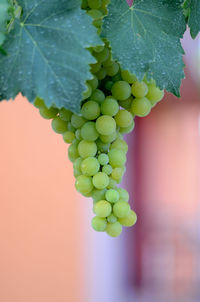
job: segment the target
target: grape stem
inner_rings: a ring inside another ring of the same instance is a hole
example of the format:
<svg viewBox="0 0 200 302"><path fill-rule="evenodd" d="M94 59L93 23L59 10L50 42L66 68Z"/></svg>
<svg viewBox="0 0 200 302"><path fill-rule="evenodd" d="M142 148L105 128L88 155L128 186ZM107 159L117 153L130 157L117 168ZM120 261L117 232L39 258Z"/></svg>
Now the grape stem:
<svg viewBox="0 0 200 302"><path fill-rule="evenodd" d="M133 4L133 0L126 0L126 1L130 8Z"/></svg>

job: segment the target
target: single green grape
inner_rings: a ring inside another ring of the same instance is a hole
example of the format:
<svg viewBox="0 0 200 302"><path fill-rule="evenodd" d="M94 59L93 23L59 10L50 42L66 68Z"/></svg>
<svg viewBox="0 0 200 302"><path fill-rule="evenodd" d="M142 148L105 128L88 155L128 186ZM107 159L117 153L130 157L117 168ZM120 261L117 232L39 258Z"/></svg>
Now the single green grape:
<svg viewBox="0 0 200 302"><path fill-rule="evenodd" d="M81 8L84 9L86 9L88 7L88 3L87 0L82 0L81 4Z"/></svg>
<svg viewBox="0 0 200 302"><path fill-rule="evenodd" d="M95 74L98 79L98 80L102 80L106 77L107 73L105 68L102 68L96 73Z"/></svg>
<svg viewBox="0 0 200 302"><path fill-rule="evenodd" d="M151 109L151 104L149 100L145 97L141 98L135 98L132 103L131 108L131 113L137 115L137 116L142 117L146 116L150 113Z"/></svg>
<svg viewBox="0 0 200 302"><path fill-rule="evenodd" d="M113 179L110 177L109 178L109 183L107 187L109 189L116 189L117 182Z"/></svg>
<svg viewBox="0 0 200 302"><path fill-rule="evenodd" d="M118 101L119 105L123 108L129 111L130 111L131 106L133 99L133 97L131 96L127 99L122 101Z"/></svg>
<svg viewBox="0 0 200 302"><path fill-rule="evenodd" d="M102 63L102 62L106 61L109 57L109 50L106 46L101 52L93 52L94 57L98 60L97 61Z"/></svg>
<svg viewBox="0 0 200 302"><path fill-rule="evenodd" d="M81 164L83 160L81 157L78 157L73 163L73 169L79 172L80 174L78 175L81 175L82 174L81 169Z"/></svg>
<svg viewBox="0 0 200 302"><path fill-rule="evenodd" d="M118 188L115 190L117 190L120 196L120 200L127 202L129 201L129 193L127 192L128 191L122 188Z"/></svg>
<svg viewBox="0 0 200 302"><path fill-rule="evenodd" d="M135 124L134 120L132 120L132 123L127 127L120 127L120 130L119 130L121 134L128 134L128 133L132 132L133 128L134 130Z"/></svg>
<svg viewBox="0 0 200 302"><path fill-rule="evenodd" d="M96 216L94 217L93 218L91 224L93 229L98 232L102 232L105 231L107 224L107 223L106 219L101 217Z"/></svg>
<svg viewBox="0 0 200 302"><path fill-rule="evenodd" d="M102 45L98 45L94 47L94 51L97 52L101 52L104 48L104 46Z"/></svg>
<svg viewBox="0 0 200 302"><path fill-rule="evenodd" d="M122 218L118 218L118 220L122 225L126 227L130 227L134 225L137 221L137 216L136 214L132 209L129 214L126 217Z"/></svg>
<svg viewBox="0 0 200 302"><path fill-rule="evenodd" d="M89 85L91 86L93 91L96 89L97 89L98 85L98 80L96 76L94 75L93 74L93 79L88 81Z"/></svg>
<svg viewBox="0 0 200 302"><path fill-rule="evenodd" d="M61 119L59 118L61 117L57 117L53 119L52 122L52 127L55 132L58 133L62 134L68 130L68 126L67 122Z"/></svg>
<svg viewBox="0 0 200 302"><path fill-rule="evenodd" d="M76 128L74 128L72 124L70 123L72 122L68 122L68 131L74 132L75 134Z"/></svg>
<svg viewBox="0 0 200 302"><path fill-rule="evenodd" d="M111 213L107 218L107 221L110 223L115 223L117 221L117 217Z"/></svg>
<svg viewBox="0 0 200 302"><path fill-rule="evenodd" d="M69 122L71 120L72 112L71 111L64 108L63 108L59 110L59 117L63 120L67 122Z"/></svg>
<svg viewBox="0 0 200 302"><path fill-rule="evenodd" d="M74 128L79 128L83 126L85 124L86 120L84 117L76 115L77 114L73 114L71 118L71 123Z"/></svg>
<svg viewBox="0 0 200 302"><path fill-rule="evenodd" d="M106 67L106 71L108 76L112 76L111 77L116 75L118 73L119 69L119 64L117 62L113 62L113 64L111 65Z"/></svg>
<svg viewBox="0 0 200 302"><path fill-rule="evenodd" d="M77 148L75 145L71 144L68 149L68 157L71 162L74 162L79 156Z"/></svg>
<svg viewBox="0 0 200 302"><path fill-rule="evenodd" d="M117 100L121 101L125 100L130 97L131 93L131 88L129 84L127 82L123 81L117 81L117 83L116 81L112 87L112 94Z"/></svg>
<svg viewBox="0 0 200 302"><path fill-rule="evenodd" d="M96 203L95 202L94 209L94 213L99 217L105 217L109 216L112 210L112 206L111 205L108 201L104 200L101 200Z"/></svg>
<svg viewBox="0 0 200 302"><path fill-rule="evenodd" d="M107 97L106 97L104 101L101 104L101 113L104 115L114 116L118 113L119 109L119 106L117 100L112 97L113 96L109 96Z"/></svg>
<svg viewBox="0 0 200 302"><path fill-rule="evenodd" d="M133 118L132 114L128 111L124 109L123 110L119 110L117 114L115 115L115 119L117 126L122 127L128 127L132 124L133 120Z"/></svg>
<svg viewBox="0 0 200 302"><path fill-rule="evenodd" d="M121 75L122 74L118 73L116 75L112 77L112 79L113 83L117 82L122 81Z"/></svg>
<svg viewBox="0 0 200 302"><path fill-rule="evenodd" d="M111 165L107 164L108 165L104 165L102 169L102 172L107 173L105 174L110 175L112 173L112 169Z"/></svg>
<svg viewBox="0 0 200 302"><path fill-rule="evenodd" d="M72 142L75 138L75 134L74 133L70 131L66 131L63 135L63 139L66 143L71 144Z"/></svg>
<svg viewBox="0 0 200 302"><path fill-rule="evenodd" d="M119 218L123 218L129 215L131 208L130 210L130 206L127 202L123 201L119 201L115 203L113 207L113 211L114 215L118 217Z"/></svg>
<svg viewBox="0 0 200 302"><path fill-rule="evenodd" d="M160 90L159 88L152 84L150 84L149 86L148 84L148 89L149 89L147 94L146 97L151 103L153 105L154 105L161 100L164 96L164 90Z"/></svg>
<svg viewBox="0 0 200 302"><path fill-rule="evenodd" d="M99 135L96 129L96 125L95 122L94 122L88 121L90 122L87 122L82 126L81 131L81 136L84 140L91 141L95 141L98 137Z"/></svg>
<svg viewBox="0 0 200 302"><path fill-rule="evenodd" d="M109 146L110 148L110 143L104 143L99 139L97 139L96 142L97 147L100 153L101 152L108 152Z"/></svg>
<svg viewBox="0 0 200 302"><path fill-rule="evenodd" d="M88 1L88 6L92 9L99 9L101 7L102 3L102 1L100 0L88 0L87 3Z"/></svg>
<svg viewBox="0 0 200 302"><path fill-rule="evenodd" d="M113 81L109 80L105 82L105 89L111 91L112 87L114 83Z"/></svg>
<svg viewBox="0 0 200 302"><path fill-rule="evenodd" d="M106 232L109 236L113 237L117 237L121 234L122 230L122 225L117 221L114 223L108 223L106 228Z"/></svg>
<svg viewBox="0 0 200 302"><path fill-rule="evenodd" d="M81 130L80 128L75 131L75 135L76 139L80 141L81 139L82 141Z"/></svg>
<svg viewBox="0 0 200 302"><path fill-rule="evenodd" d="M130 84L134 83L137 79L136 76L131 73L127 70L122 70L121 73L122 79Z"/></svg>
<svg viewBox="0 0 200 302"><path fill-rule="evenodd" d="M89 65L91 66L91 71L93 74L99 71L101 67L101 63L99 62Z"/></svg>
<svg viewBox="0 0 200 302"><path fill-rule="evenodd" d="M121 168L117 167L118 168L114 168L112 171L111 175L114 180L118 183L120 183L124 173L125 172L123 168Z"/></svg>
<svg viewBox="0 0 200 302"><path fill-rule="evenodd" d="M93 190L91 195L94 202L101 201L99 200L103 200L105 199L105 195L106 189L101 190L95 189Z"/></svg>
<svg viewBox="0 0 200 302"><path fill-rule="evenodd" d="M98 163L99 161L100 165L104 165L108 164L109 160L109 158L107 154L103 153L101 153L98 157Z"/></svg>
<svg viewBox="0 0 200 302"><path fill-rule="evenodd" d="M94 187L100 190L104 189L108 186L109 182L109 178L107 174L103 172L99 172L95 175L94 175L92 180Z"/></svg>
<svg viewBox="0 0 200 302"><path fill-rule="evenodd" d="M99 133L99 134L104 135L109 135L116 131L116 123L114 119L110 116L106 115L101 115L96 121L96 128Z"/></svg>
<svg viewBox="0 0 200 302"><path fill-rule="evenodd" d="M95 142L91 142L83 140L79 143L78 148L78 152L79 154L82 158L91 157L95 156L97 152L97 144L96 146Z"/></svg>
<svg viewBox="0 0 200 302"><path fill-rule="evenodd" d="M124 152L127 153L128 151L128 145L125 140L119 138L117 139L111 144L110 149L120 149Z"/></svg>
<svg viewBox="0 0 200 302"><path fill-rule="evenodd" d="M83 117L89 120L93 120L97 118L100 114L100 107L98 103L94 101L92 101L90 100L83 104L82 108L81 109L81 113Z"/></svg>
<svg viewBox="0 0 200 302"><path fill-rule="evenodd" d="M103 17L103 15L101 11L96 9L91 9L87 11L87 14L91 16L93 19L94 20L99 19ZM97 61L99 61L98 59Z"/></svg>
<svg viewBox="0 0 200 302"><path fill-rule="evenodd" d="M114 203L118 201L119 199L119 195L118 191L113 189L108 189L110 190L107 190L105 194L106 200L112 203Z"/></svg>
<svg viewBox="0 0 200 302"><path fill-rule="evenodd" d="M95 89L90 98L90 100L94 101L100 104L104 101L105 97L104 92L99 89Z"/></svg>
<svg viewBox="0 0 200 302"><path fill-rule="evenodd" d="M75 184L75 186L77 190L78 191L83 194L87 194L91 192L93 188L92 179L92 178L85 175L81 175L77 177Z"/></svg>
<svg viewBox="0 0 200 302"><path fill-rule="evenodd" d="M51 119L56 117L58 113L58 110L57 109L52 107L48 109L47 107L40 107L39 111L41 116L46 119Z"/></svg>
<svg viewBox="0 0 200 302"><path fill-rule="evenodd" d="M148 92L148 87L146 83L142 81L142 82L137 81L133 83L131 89L133 95L138 98L141 98L145 97Z"/></svg>
<svg viewBox="0 0 200 302"><path fill-rule="evenodd" d="M39 109L43 107L46 107L44 101L44 100L39 97L36 97L34 101L34 106Z"/></svg>
<svg viewBox="0 0 200 302"><path fill-rule="evenodd" d="M81 166L81 170L84 175L89 176L94 176L99 171L100 165L98 160L96 159L98 158L92 157L88 157L82 161Z"/></svg>
<svg viewBox="0 0 200 302"><path fill-rule="evenodd" d="M92 93L92 88L87 82L86 85L86 90L84 91L82 97L84 101L86 99L89 98Z"/></svg>
<svg viewBox="0 0 200 302"><path fill-rule="evenodd" d="M109 160L110 165L114 168L119 167L123 167L126 161L126 157L125 153L122 150L118 149L113 149L115 148L112 149L108 152Z"/></svg>

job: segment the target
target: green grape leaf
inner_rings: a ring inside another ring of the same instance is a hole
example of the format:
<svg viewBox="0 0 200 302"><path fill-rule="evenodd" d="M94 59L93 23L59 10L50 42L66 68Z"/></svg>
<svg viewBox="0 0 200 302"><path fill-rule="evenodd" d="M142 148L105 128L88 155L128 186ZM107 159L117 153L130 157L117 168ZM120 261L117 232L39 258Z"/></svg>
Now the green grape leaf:
<svg viewBox="0 0 200 302"><path fill-rule="evenodd" d="M200 31L200 1L198 0L186 0L186 1L184 4L184 8L188 10L188 24L190 28L190 32L193 39L195 39L195 38Z"/></svg>
<svg viewBox="0 0 200 302"><path fill-rule="evenodd" d="M126 1L116 0L112 0L108 8L109 12L108 16L104 20L102 36L109 40L112 48L113 57L120 63L123 69L127 69L136 75L140 81L146 75L148 79L154 78L158 86L162 89L164 88L180 97L180 91L181 79L184 78L184 64L182 58L184 52L181 46L180 40L186 28L186 24L181 5L183 0L134 0L133 6L129 7Z"/></svg>
<svg viewBox="0 0 200 302"><path fill-rule="evenodd" d="M6 26L6 22L8 18L8 9L10 5L9 4L8 0L0 0L0 45L2 45L5 39Z"/></svg>
<svg viewBox="0 0 200 302"><path fill-rule="evenodd" d="M86 88L86 80L92 78L89 64L97 61L86 48L103 44L97 33L95 28L92 24L92 18L87 15L85 11L81 10L79 0L53 0L49 1L43 0L18 0L18 4L22 7L23 15L14 21L13 28L10 32L4 44L4 49L8 55L5 56L0 53L0 100L14 98L20 91L32 103L37 95L45 100L47 107L54 105L60 108L64 107L78 113L80 112L80 106L83 92Z"/></svg>

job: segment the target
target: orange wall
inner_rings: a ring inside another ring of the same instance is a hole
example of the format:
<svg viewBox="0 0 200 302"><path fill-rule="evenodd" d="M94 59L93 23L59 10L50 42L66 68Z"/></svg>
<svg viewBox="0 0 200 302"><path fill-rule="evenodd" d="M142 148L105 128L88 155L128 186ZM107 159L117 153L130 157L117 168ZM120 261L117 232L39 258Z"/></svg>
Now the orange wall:
<svg viewBox="0 0 200 302"><path fill-rule="evenodd" d="M75 192L72 165L67 158L67 147L64 143L61 136L52 131L50 122L41 118L37 110L22 97L18 97L15 102L0 102L0 229L0 302L64 302L68 301L72 302L87 301L85 294L83 281L84 269L82 258L84 238L82 220L84 209L84 205Z"/></svg>

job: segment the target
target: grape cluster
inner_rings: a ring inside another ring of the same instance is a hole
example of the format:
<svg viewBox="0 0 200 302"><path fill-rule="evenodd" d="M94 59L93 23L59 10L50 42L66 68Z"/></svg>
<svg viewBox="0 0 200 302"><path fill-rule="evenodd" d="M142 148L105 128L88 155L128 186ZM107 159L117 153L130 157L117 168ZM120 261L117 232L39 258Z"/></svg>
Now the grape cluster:
<svg viewBox="0 0 200 302"><path fill-rule="evenodd" d="M40 98L36 98L34 105L39 109L41 115L47 119L52 119L52 128L57 133L62 134L64 141L70 145L68 149L68 156L73 165L75 179L76 177L75 187L81 194L87 197L92 197L93 201L93 211L95 215L92 220L92 225L93 229L100 232L104 232L113 237L119 236L122 230L122 226L129 227L136 223L137 217L134 211L130 209L129 200L129 194L125 189L118 187L125 171L126 155L129 147L123 138L123 134L130 133L134 128L134 116L144 117L149 114L153 106L163 98L164 92L158 88L153 80L148 82L145 78L139 82L136 77L127 70L121 70L120 65L112 59L111 50L107 41L105 40L105 46L98 46L89 50L98 62L91 65L91 71L93 78L86 83L87 89L83 95L83 100L81 110L81 116L63 108L59 109L54 107L47 108L44 103ZM100 32L102 23L102 18L106 13L106 7L109 1L107 0L82 0L82 6L94 19L93 23Z"/></svg>

